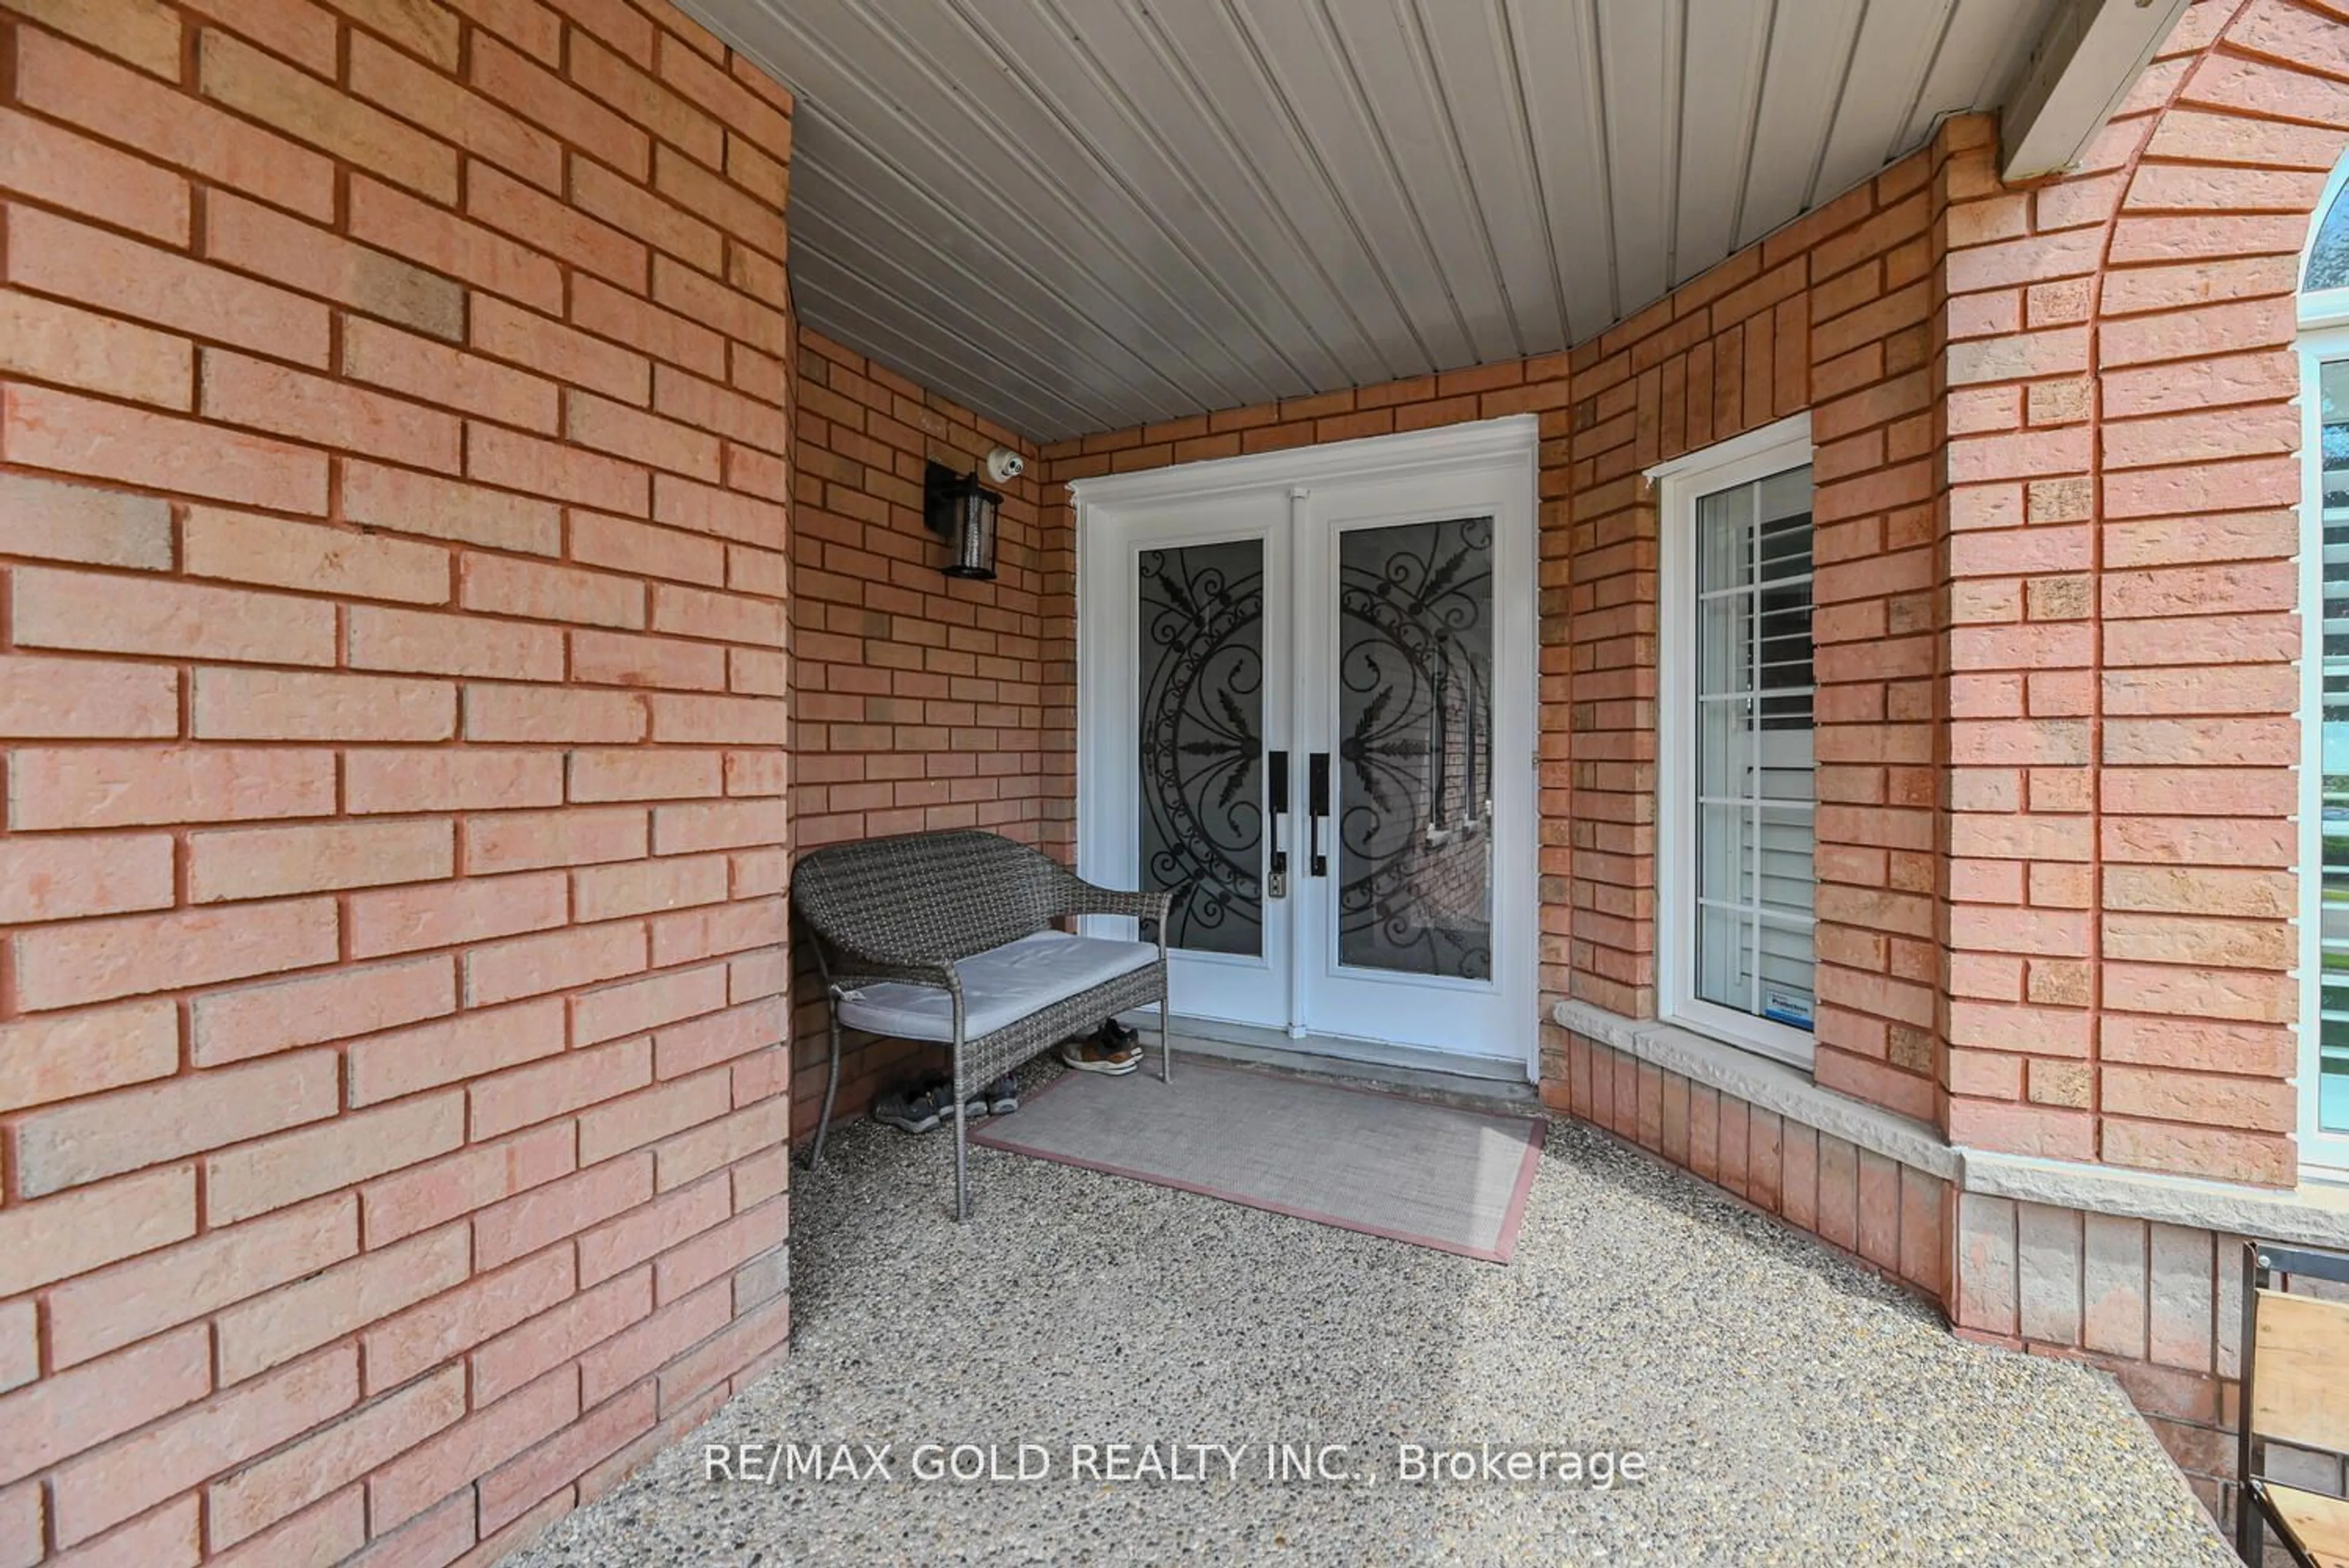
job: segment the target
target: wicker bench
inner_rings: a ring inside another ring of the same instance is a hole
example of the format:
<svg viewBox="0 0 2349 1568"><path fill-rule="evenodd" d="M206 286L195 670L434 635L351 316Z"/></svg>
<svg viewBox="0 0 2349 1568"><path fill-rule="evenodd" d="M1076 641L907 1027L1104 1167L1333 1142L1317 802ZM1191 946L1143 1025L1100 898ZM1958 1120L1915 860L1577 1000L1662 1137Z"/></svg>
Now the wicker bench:
<svg viewBox="0 0 2349 1568"><path fill-rule="evenodd" d="M822 847L801 856L792 876L792 907L811 934L830 1003L830 1070L810 1165L819 1162L839 1083L843 1026L949 1046L955 1094L956 1213L959 1220L971 1212L964 1106L974 1092L1047 1049L1131 1008L1159 1002L1161 1074L1172 1082L1164 1004L1167 993L1166 894L1117 892L1087 883L1037 850L988 832L955 831L888 836ZM1056 922L1081 915L1125 916L1157 922L1155 943L1080 937L1056 929Z"/></svg>

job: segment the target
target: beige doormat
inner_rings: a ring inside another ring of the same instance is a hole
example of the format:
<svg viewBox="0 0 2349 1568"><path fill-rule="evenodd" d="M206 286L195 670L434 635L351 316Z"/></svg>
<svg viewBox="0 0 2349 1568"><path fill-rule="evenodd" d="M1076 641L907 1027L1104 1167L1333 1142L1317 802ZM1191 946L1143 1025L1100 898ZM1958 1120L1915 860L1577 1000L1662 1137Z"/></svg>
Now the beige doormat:
<svg viewBox="0 0 2349 1568"><path fill-rule="evenodd" d="M1020 1111L972 1130L973 1142L1502 1264L1510 1261L1547 1126L1538 1118L1465 1110L1372 1090L1258 1071L1185 1062L1182 1077L1170 1086L1147 1068L1123 1076L1067 1071L1024 1100Z"/></svg>

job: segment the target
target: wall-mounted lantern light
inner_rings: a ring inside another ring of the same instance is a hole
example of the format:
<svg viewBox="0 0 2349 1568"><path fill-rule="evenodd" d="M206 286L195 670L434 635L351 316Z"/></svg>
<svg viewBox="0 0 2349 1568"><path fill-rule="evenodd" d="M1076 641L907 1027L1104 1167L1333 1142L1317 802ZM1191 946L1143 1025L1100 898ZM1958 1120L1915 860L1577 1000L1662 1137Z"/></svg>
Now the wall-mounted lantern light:
<svg viewBox="0 0 2349 1568"><path fill-rule="evenodd" d="M928 528L948 540L951 558L943 570L948 576L992 581L997 574L998 514L1002 496L981 486L975 473L958 474L943 464L929 462L926 472L926 514Z"/></svg>

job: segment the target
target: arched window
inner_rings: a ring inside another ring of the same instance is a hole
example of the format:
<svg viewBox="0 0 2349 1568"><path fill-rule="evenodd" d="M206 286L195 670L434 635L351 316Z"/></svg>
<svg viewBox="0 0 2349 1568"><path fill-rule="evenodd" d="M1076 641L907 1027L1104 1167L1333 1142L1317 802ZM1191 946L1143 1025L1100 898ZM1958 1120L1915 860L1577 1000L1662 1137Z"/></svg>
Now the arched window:
<svg viewBox="0 0 2349 1568"><path fill-rule="evenodd" d="M2313 1166L2349 1170L2349 158L2344 158L2318 203L2302 264L2299 306L2304 465L2302 600L2307 646L2301 677L2303 743L2300 833L2302 879L2301 1133L2302 1160Z"/></svg>

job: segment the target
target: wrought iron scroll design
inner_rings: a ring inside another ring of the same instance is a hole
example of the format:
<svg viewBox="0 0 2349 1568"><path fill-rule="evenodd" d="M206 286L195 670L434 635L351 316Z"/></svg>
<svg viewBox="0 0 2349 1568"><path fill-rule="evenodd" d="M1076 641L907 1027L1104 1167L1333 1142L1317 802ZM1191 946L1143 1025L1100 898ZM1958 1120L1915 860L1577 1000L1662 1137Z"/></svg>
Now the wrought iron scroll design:
<svg viewBox="0 0 2349 1568"><path fill-rule="evenodd" d="M1340 543L1339 711L1341 781L1338 824L1340 961L1349 965L1475 980L1491 978L1490 828L1493 595L1490 518L1479 517L1347 531Z"/></svg>
<svg viewBox="0 0 2349 1568"><path fill-rule="evenodd" d="M1263 543L1246 540L1142 551L1139 556L1141 815L1142 875L1145 888L1171 894L1169 944L1192 950L1255 956L1263 950Z"/></svg>

